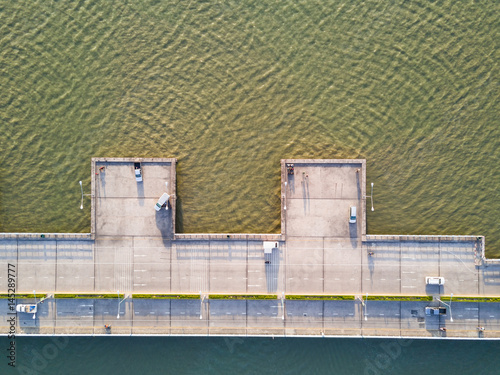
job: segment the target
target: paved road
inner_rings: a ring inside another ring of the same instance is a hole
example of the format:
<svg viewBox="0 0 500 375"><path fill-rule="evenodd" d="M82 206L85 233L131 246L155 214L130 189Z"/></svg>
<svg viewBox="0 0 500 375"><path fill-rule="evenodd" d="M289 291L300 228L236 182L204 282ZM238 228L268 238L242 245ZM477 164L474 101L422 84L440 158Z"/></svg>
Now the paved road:
<svg viewBox="0 0 500 375"><path fill-rule="evenodd" d="M500 338L500 303L452 303L452 311L448 308L446 316L425 316L425 306L439 304L435 302L365 301L345 301L255 300L147 299L127 299L121 302L117 299L49 299L39 305L35 320L31 314L17 313L17 334L43 333L48 334L124 334L129 335L149 333L164 334L182 334L295 335L337 336L341 335L362 336ZM0 300L0 328L3 333L8 331L7 300ZM478 332L477 326L485 327L485 332ZM104 325L111 325L111 330L105 329ZM17 300L26 303L34 300Z"/></svg>

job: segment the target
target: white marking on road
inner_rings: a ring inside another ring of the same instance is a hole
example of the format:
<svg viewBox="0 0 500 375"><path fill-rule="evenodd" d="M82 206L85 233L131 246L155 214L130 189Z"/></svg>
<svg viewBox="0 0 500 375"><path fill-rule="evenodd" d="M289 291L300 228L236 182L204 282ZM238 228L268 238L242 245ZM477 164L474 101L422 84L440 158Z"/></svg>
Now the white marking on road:
<svg viewBox="0 0 500 375"><path fill-rule="evenodd" d="M416 286L401 286L404 288L416 288Z"/></svg>
<svg viewBox="0 0 500 375"><path fill-rule="evenodd" d="M138 269L140 270L134 270L134 272L146 272L146 270L142 269Z"/></svg>
<svg viewBox="0 0 500 375"><path fill-rule="evenodd" d="M339 278L335 278L334 280L339 281L340 279Z"/></svg>

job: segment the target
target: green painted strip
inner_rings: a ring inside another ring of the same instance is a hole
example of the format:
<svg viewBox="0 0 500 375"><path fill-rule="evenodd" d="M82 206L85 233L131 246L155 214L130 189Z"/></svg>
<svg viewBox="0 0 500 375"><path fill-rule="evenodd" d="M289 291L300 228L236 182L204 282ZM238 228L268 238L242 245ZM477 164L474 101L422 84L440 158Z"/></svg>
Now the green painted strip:
<svg viewBox="0 0 500 375"><path fill-rule="evenodd" d="M54 293L53 298L58 299L72 299L70 298L79 299L110 299L114 298L116 299L120 298L120 299L124 298L124 294L55 294Z"/></svg>
<svg viewBox="0 0 500 375"><path fill-rule="evenodd" d="M228 299L235 300L233 299L240 300L260 300L277 299L277 295L224 295L210 294L208 299Z"/></svg>
<svg viewBox="0 0 500 375"><path fill-rule="evenodd" d="M179 295L167 294L132 294L132 298L135 299L199 299L201 295L197 294L183 294Z"/></svg>
<svg viewBox="0 0 500 375"><path fill-rule="evenodd" d="M285 300L337 300L354 301L356 296L350 295L286 295ZM200 299L200 294L132 294L132 299ZM270 295L238 295L210 294L207 298L212 299L241 300L265 300L278 299L278 296L274 294ZM369 295L367 300L374 301L432 301L432 296L391 296ZM118 294L54 294L51 298L62 299L107 299L118 298ZM500 303L500 297L467 297L453 296L452 302L491 303ZM35 298L34 294L16 294L15 299L28 299ZM450 295L439 296L445 302L449 302ZM10 294L0 294L0 299L8 299ZM36 298L45 298L46 294L39 294ZM119 295L120 300L125 297L124 293ZM362 299L366 299L365 294Z"/></svg>

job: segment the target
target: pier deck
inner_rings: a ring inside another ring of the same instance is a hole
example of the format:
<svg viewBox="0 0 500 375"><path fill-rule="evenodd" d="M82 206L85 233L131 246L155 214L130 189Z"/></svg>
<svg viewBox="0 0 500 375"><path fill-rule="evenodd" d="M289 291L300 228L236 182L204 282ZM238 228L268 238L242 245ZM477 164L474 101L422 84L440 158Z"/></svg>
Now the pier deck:
<svg viewBox="0 0 500 375"><path fill-rule="evenodd" d="M103 324L112 324L114 334L231 334L409 336L440 336L439 326L448 325L447 337L478 337L477 325L486 326L488 337L500 337L500 303L453 303L453 324L444 317L432 320L423 316L424 307L430 302L368 301L368 313L360 301L335 301L287 300L289 295L410 295L500 296L500 265L484 258L484 238L473 236L372 236L366 234L366 160L281 160L282 230L281 234L175 234L176 192L175 159L93 158L92 163L91 234L23 234L5 233L0 235L0 258L17 266L17 292L52 294L120 293L125 295L119 320L116 316L119 301L103 299L50 299L40 305L36 320L20 315L19 328L24 333L71 334L101 334ZM277 295L275 300L208 300L208 294ZM167 300L143 300L130 298L135 294L197 294L199 299ZM154 210L154 204L164 192L170 193L169 209ZM446 280L443 286L425 285L425 276L442 276ZM7 266L0 269L0 292L7 293ZM136 182L133 168L134 161L142 162L143 182ZM350 206L357 206L357 223L348 224ZM276 245L270 253L264 253L263 241L273 241ZM287 164L294 164L294 174L288 173ZM3 314L0 326L8 327Z"/></svg>

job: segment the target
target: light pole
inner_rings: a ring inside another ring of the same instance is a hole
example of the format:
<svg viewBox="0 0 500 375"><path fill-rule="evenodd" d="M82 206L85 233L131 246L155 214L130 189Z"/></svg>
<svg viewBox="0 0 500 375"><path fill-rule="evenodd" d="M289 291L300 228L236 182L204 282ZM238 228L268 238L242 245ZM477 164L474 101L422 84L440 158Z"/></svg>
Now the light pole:
<svg viewBox="0 0 500 375"><path fill-rule="evenodd" d="M82 181L79 181L79 182L81 189L81 204L80 209L83 209L83 192Z"/></svg>
<svg viewBox="0 0 500 375"><path fill-rule="evenodd" d="M121 301L120 298L119 289L117 292L119 302L118 304L118 308L117 319L120 319L120 307L121 303L126 299L126 297L124 293L124 297Z"/></svg>
<svg viewBox="0 0 500 375"><path fill-rule="evenodd" d="M452 301L453 293L450 294L450 299L449 304L448 304L444 302L438 298L436 298L438 301L449 307L450 311L450 322L453 322L452 313L451 303Z"/></svg>
<svg viewBox="0 0 500 375"><path fill-rule="evenodd" d="M367 307L368 293L366 293L366 302L364 304L365 312L364 316L366 322L367 319Z"/></svg>
<svg viewBox="0 0 500 375"><path fill-rule="evenodd" d="M81 188L81 202L80 209L83 209L83 200L84 196L91 196L91 194L84 194L83 192L82 181L79 181L79 184Z"/></svg>
<svg viewBox="0 0 500 375"><path fill-rule="evenodd" d="M200 292L200 320L202 319L202 315L203 299L202 293L200 290L199 294Z"/></svg>
<svg viewBox="0 0 500 375"><path fill-rule="evenodd" d="M370 196L366 196L365 194L364 198L367 199L365 198L370 198L371 200L371 205L372 203L371 210L372 211L374 211L373 200L373 190L374 184L372 181L371 186L371 194Z"/></svg>
<svg viewBox="0 0 500 375"><path fill-rule="evenodd" d="M35 306L37 306L36 297L36 293L34 289L33 291L35 302ZM35 319L36 317L36 313L34 313L32 318Z"/></svg>

